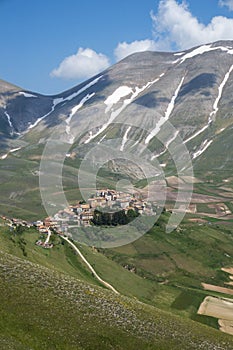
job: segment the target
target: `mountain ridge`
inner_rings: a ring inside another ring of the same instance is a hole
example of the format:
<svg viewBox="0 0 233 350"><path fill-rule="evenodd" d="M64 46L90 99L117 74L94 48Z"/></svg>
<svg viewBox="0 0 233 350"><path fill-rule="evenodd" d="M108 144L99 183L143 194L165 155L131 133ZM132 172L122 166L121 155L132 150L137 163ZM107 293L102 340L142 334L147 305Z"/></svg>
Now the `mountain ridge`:
<svg viewBox="0 0 233 350"><path fill-rule="evenodd" d="M177 175L174 163L174 156L181 164L184 150L191 161L194 172L194 176L204 181L211 177L224 181L231 177L233 150L231 136L231 129L233 125L233 100L231 93L233 86L233 41L219 41L219 42L198 46L182 52L146 52L132 54L113 66L73 88L57 95L46 96L23 90L12 90L5 95L0 93L1 108L0 113L1 148L0 161L4 177L12 158L17 159L17 164L27 163L33 174L38 174L43 153L50 140L54 141L53 155L49 159L62 159L57 144L64 148L63 160L69 161L70 170L75 172L81 161L90 150L101 145L112 145L120 157L136 155L158 168L157 162L162 165L165 176ZM110 165L110 171L114 173L123 173L135 179L143 179L143 172L131 163L113 161ZM34 189L39 187L34 175L32 183ZM17 189L9 193L9 188L6 195L12 199L12 193L18 193ZM20 166L17 175L26 171ZM181 144L183 153L179 154ZM74 184L72 179L69 183Z"/></svg>
<svg viewBox="0 0 233 350"><path fill-rule="evenodd" d="M34 125L43 117L50 119L51 114L58 119L60 112L68 117L73 104L83 98L85 92L96 93L87 104L101 102L103 91L106 100L109 93L113 93L122 86L127 86L132 89L138 86L141 91L133 97L132 102L154 109L155 114L161 115L162 110L166 111L167 106L181 78L185 77L180 90L171 116L174 124L180 126L179 114L187 115L190 130L194 131L198 129L192 126L193 122L189 116L195 114L195 124L204 124L203 116L208 123L208 114L218 112L213 110L214 101L210 98L216 85L219 87L227 71L225 66L232 64L232 55L228 52L232 52L229 46L233 47L233 42L229 41L224 42L220 41L213 44L204 45L179 53L149 52L133 54L103 72L81 84L60 94L47 96L22 90L17 92L22 96L8 95L7 107L0 109L0 117L8 123L8 134L13 132L9 128L10 124L6 117L5 111L10 115L12 124L15 128L15 132L24 132ZM223 105L224 110L228 111L228 119L231 115L229 111L232 103L229 99ZM142 89L148 82L153 80L157 82L144 89ZM99 77L98 83L94 90L94 85L88 86ZM187 133L182 125L181 134L184 138ZM54 105L54 100L58 101L59 98L61 102ZM228 96L230 88L226 86ZM202 111L198 107L202 102ZM81 93L77 92L87 86ZM17 118L13 116L17 110ZM191 104L193 109L190 114ZM157 85L159 89L154 90ZM196 99L196 104L192 101ZM171 90L170 97L168 92Z"/></svg>

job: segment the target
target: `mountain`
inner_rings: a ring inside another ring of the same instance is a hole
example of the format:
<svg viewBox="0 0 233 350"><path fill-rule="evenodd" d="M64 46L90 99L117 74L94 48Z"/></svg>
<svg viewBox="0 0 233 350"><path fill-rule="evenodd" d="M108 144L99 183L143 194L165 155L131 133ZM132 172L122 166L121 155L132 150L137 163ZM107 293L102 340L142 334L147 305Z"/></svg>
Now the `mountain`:
<svg viewBox="0 0 233 350"><path fill-rule="evenodd" d="M101 277L120 291L117 295L100 287L98 282L64 239L53 232L50 238L55 246L50 250L37 246L35 242L44 238L34 229L15 230L6 226L6 220L0 218L1 267L0 271L1 287L1 344L10 349L46 348L73 349L136 349L232 349L232 337L216 330L221 326L222 331L232 333L232 286L230 269L233 265L232 235L233 203L232 151L233 99L231 94L233 81L233 41L220 41L193 48L183 52L146 52L134 54L87 81L58 95L46 96L0 81L0 195L0 214L33 221L57 212L63 204L75 203L96 188L123 188L129 191L133 185L143 195L148 194L159 203L164 201L165 209L159 219L143 237L120 247L104 249L77 244L84 257ZM187 208L187 213L181 225L170 234L165 230L172 217L182 218ZM107 241L112 228L101 228ZM120 239L128 230L128 226L121 226ZM197 314L201 305L208 306L204 314Z"/></svg>
<svg viewBox="0 0 233 350"><path fill-rule="evenodd" d="M149 169L147 175L152 178L155 167L158 175L160 172L158 160L166 177L182 173L191 179L190 163L191 161L195 177L203 181L216 179L230 182L233 155L231 131L233 119L233 99L231 94L233 82L233 41L220 41L193 48L183 52L144 52L131 55L100 74L77 86L58 95L46 96L19 88L3 81L0 82L0 120L1 146L0 165L5 177L11 170L11 175L23 173L20 183L25 182L25 161L29 169L27 173L27 186L33 182L33 188L39 187L29 174L38 174L41 156L49 140L53 139L54 149L47 149L51 161L62 156L69 168L67 175L67 188L71 189L74 184L73 177L82 160L92 148L98 155L91 153L92 162L103 163L104 151L98 152L100 145L116 150L117 161L113 159L108 164L108 169L111 173L124 174L128 177L138 180L145 178L144 168ZM12 188L6 191L6 197L11 197L11 205L17 206L13 199L26 191L23 185L20 194L18 190L12 190L13 186L4 181L4 187ZM138 159L130 162L132 155L145 161L140 170L136 164ZM12 157L17 158L17 166L8 164ZM128 157L127 162L118 159Z"/></svg>
<svg viewBox="0 0 233 350"><path fill-rule="evenodd" d="M232 123L232 100L231 91L232 85L233 41L222 41L202 46L178 53L146 52L133 54L92 79L70 90L55 96L45 96L15 87L1 80L0 85L1 110L0 108L1 131L3 138L8 140L16 138L25 139L25 133L29 134L37 132L41 138L45 128L50 127L51 131L55 125L64 126L59 128L63 140L72 143L75 137L84 136L85 142L96 141L102 137L109 138L113 124L117 123L121 124L115 133L121 138L134 139L140 137L140 142L148 144L151 151L156 156L163 151L164 147L153 142L155 138L156 126L162 131L164 124L168 118L191 150L193 160L199 158L202 153L221 139L222 133L226 134ZM164 143L170 144L176 135L169 138L165 137ZM70 129L78 129L78 135L71 133ZM127 125L133 125L127 133ZM142 113L151 112L144 118ZM143 129L145 133L139 132L139 128Z"/></svg>
<svg viewBox="0 0 233 350"><path fill-rule="evenodd" d="M51 109L52 99L45 96L39 94L31 93L27 92L20 88L10 84L4 81L0 80L0 109L1 131L1 143L2 139L13 138L20 136L22 132L26 130L36 122L40 116L45 115Z"/></svg>

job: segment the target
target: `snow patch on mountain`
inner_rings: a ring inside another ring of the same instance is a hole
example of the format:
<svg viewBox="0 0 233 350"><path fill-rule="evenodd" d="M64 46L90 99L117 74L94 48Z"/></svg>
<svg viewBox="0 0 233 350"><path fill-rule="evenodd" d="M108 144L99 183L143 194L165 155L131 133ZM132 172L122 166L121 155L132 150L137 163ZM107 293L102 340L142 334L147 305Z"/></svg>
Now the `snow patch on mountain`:
<svg viewBox="0 0 233 350"><path fill-rule="evenodd" d="M164 149L163 151L158 154L154 155L151 157L151 161L152 161L157 158L166 153L167 149Z"/></svg>
<svg viewBox="0 0 233 350"><path fill-rule="evenodd" d="M229 70L226 74L218 89L218 95L213 105L213 110L210 114L209 122L211 119L211 121L213 120L213 116L215 116L218 111L218 105L220 100L222 96L223 89L227 82L229 78L231 73L233 70L233 65L232 65Z"/></svg>
<svg viewBox="0 0 233 350"><path fill-rule="evenodd" d="M171 139L167 141L165 145L165 149L161 152L158 154L154 155L151 157L151 161L157 158L166 153L167 150L170 145L177 137L179 133L179 130L177 130Z"/></svg>
<svg viewBox="0 0 233 350"><path fill-rule="evenodd" d="M22 91L18 93L21 95L22 95L27 98L33 98L31 97L36 98L39 96L33 95L35 94L27 93Z"/></svg>
<svg viewBox="0 0 233 350"><path fill-rule="evenodd" d="M120 151L123 151L124 149L124 147L126 143L128 140L128 134L132 127L130 126L129 126L126 131L123 137L122 142L120 149Z"/></svg>
<svg viewBox="0 0 233 350"><path fill-rule="evenodd" d="M104 102L107 106L105 113L106 113L112 109L113 105L119 102L121 98L127 96L131 93L133 92L132 88L131 88L127 86L121 86L115 90L112 95L109 96Z"/></svg>
<svg viewBox="0 0 233 350"><path fill-rule="evenodd" d="M99 77L95 79L91 82L87 84L82 88L75 93L72 94L65 98L57 98L53 100L53 104L51 109L48 113L43 116L39 118L32 124L28 127L28 131L38 125L41 121L50 115L55 109L55 108L59 103L69 101L71 100L80 94L91 86L97 83L102 76ZM69 115L68 122L70 117L71 119L74 113L75 114L78 109L81 108L84 103L96 93L92 93L91 95L88 94L87 96L82 99L78 105L73 108L71 114Z"/></svg>
<svg viewBox="0 0 233 350"><path fill-rule="evenodd" d="M7 158L10 153L13 153L21 149L21 147L16 148L12 149L9 151L9 152L1 156L0 159L4 160L5 159Z"/></svg>
<svg viewBox="0 0 233 350"><path fill-rule="evenodd" d="M69 101L73 99L89 88L97 83L102 77L102 75L87 84L76 92L68 96L63 98L64 97L59 98L55 98L53 101L54 106L55 106L63 102Z"/></svg>
<svg viewBox="0 0 233 350"><path fill-rule="evenodd" d="M74 106L71 110L71 112L69 116L66 120L67 125L68 124L70 123L72 118L77 111L90 99L95 95L95 91L94 93L88 94L80 101L78 105Z"/></svg>
<svg viewBox="0 0 233 350"><path fill-rule="evenodd" d="M136 146L138 143L139 145L140 140L138 140L130 147L132 148Z"/></svg>
<svg viewBox="0 0 233 350"><path fill-rule="evenodd" d="M106 138L107 134L106 134L96 143L99 144Z"/></svg>
<svg viewBox="0 0 233 350"><path fill-rule="evenodd" d="M69 144L73 144L75 139L74 135L72 135L70 125L67 125L65 131L66 129L66 134L67 134L69 138L68 142Z"/></svg>
<svg viewBox="0 0 233 350"><path fill-rule="evenodd" d="M71 129L70 124L73 117L76 112L90 99L96 94L94 93L90 94L88 94L80 101L78 105L74 106L71 110L71 113L70 113L68 118L65 121L67 125L66 126L66 132L69 137L69 143L72 145L75 139L75 138L71 133Z"/></svg>
<svg viewBox="0 0 233 350"><path fill-rule="evenodd" d="M177 129L173 137L166 143L165 148L167 149L170 145L177 137L179 133L179 129L178 131Z"/></svg>
<svg viewBox="0 0 233 350"><path fill-rule="evenodd" d="M85 142L85 144L89 143L89 142L103 132L117 117L131 102L135 100L138 95L145 90L150 87L155 83L161 79L161 76L160 76L154 80L149 82L145 85L140 88L141 87L129 88L130 90L131 88L131 96L127 99L123 100L122 106L116 110L111 111L111 114L108 121L101 127L99 129L95 134L91 133L91 135L89 132L89 137ZM115 93L115 100L117 95L116 92L118 90L115 90L115 92L111 95L112 97ZM162 73L162 77L164 74L165 73Z"/></svg>
<svg viewBox="0 0 233 350"><path fill-rule="evenodd" d="M30 124L27 130L28 131L38 125L39 123L53 112L55 108L55 105L53 105L51 110L46 114L43 116L39 118L32 124L28 123Z"/></svg>
<svg viewBox="0 0 233 350"><path fill-rule="evenodd" d="M193 154L192 159L196 159L198 157L212 144L213 140L207 141L209 140L205 140L202 144L199 150Z"/></svg>
<svg viewBox="0 0 233 350"><path fill-rule="evenodd" d="M12 136L14 133L14 129L11 119L10 115L5 111L4 114L6 115L8 123L11 129L10 135Z"/></svg>
<svg viewBox="0 0 233 350"><path fill-rule="evenodd" d="M16 148L12 149L8 152L11 153L15 152L21 149L21 147Z"/></svg>
<svg viewBox="0 0 233 350"><path fill-rule="evenodd" d="M194 57L198 55L201 55L207 52L218 50L221 50L226 52L229 54L233 55L233 48L231 47L217 46L219 47L212 47L212 44L207 44L209 45L203 45L197 48L186 54L172 63L182 63L186 60Z"/></svg>
<svg viewBox="0 0 233 350"><path fill-rule="evenodd" d="M184 143L188 143L190 141L203 132L209 127L209 123L206 125L201 129L194 134L184 141Z"/></svg>
<svg viewBox="0 0 233 350"><path fill-rule="evenodd" d="M213 105L213 111L209 114L208 123L203 128L198 131L193 135L184 141L184 143L187 143L199 135L206 130L213 121L213 118L217 113L219 109L218 106L220 100L222 96L223 90L226 84L229 79L230 75L233 70L233 64L225 75L223 80L220 85L218 89L218 95Z"/></svg>
<svg viewBox="0 0 233 350"><path fill-rule="evenodd" d="M7 158L8 154L5 154L2 156L1 157L2 160Z"/></svg>
<svg viewBox="0 0 233 350"><path fill-rule="evenodd" d="M160 119L156 125L156 126L150 133L146 138L145 143L146 144L148 144L153 137L159 132L162 126L169 118L174 108L176 99L183 84L184 78L186 77L182 77L182 78L171 100L169 104L165 113L165 116Z"/></svg>

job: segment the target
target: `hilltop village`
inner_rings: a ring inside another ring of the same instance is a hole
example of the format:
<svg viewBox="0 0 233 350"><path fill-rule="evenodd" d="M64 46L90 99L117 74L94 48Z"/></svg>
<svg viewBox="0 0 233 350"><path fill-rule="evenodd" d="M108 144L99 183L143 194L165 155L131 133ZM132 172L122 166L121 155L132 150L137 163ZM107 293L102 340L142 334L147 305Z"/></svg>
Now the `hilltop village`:
<svg viewBox="0 0 233 350"><path fill-rule="evenodd" d="M102 189L97 191L85 202L81 201L74 205L70 205L69 207L59 211L52 217L48 217L43 220L39 220L35 222L31 223L17 219L7 219L10 227L15 229L21 226L28 226L26 227L36 226L39 232L43 235L47 236L45 240L41 239L36 242L36 244L45 248L52 248L53 244L49 242L52 231L54 231L58 234L62 234L69 235L69 227L86 227L97 224L96 217L102 213L106 213L112 218L116 213L121 213L121 216L118 214L119 218L117 224L126 224L127 220L121 220L127 217L132 219L137 216L143 214L150 215L154 214L151 204L143 200L139 194L131 194L114 190L106 189ZM111 225L111 219L110 222L103 222L103 224Z"/></svg>
<svg viewBox="0 0 233 350"><path fill-rule="evenodd" d="M75 222L77 226L87 227L93 224L93 219L96 211L114 212L123 211L126 215L129 211L133 211L137 214L141 214L146 213L147 215L151 213L151 207L144 201L136 195L132 195L128 193L123 192L119 192L115 190L105 189L107 190L99 190L88 199L86 203L81 202L59 211L53 218L47 218L46 220L50 221L50 226L58 225L61 229L63 231L66 226L71 222Z"/></svg>

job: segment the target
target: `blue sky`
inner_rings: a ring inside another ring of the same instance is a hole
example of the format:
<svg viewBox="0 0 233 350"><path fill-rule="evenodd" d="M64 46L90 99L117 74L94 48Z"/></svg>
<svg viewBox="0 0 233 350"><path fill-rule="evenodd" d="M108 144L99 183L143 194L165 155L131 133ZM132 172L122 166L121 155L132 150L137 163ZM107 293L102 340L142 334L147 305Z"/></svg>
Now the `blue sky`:
<svg viewBox="0 0 233 350"><path fill-rule="evenodd" d="M120 0L116 1L98 0L81 1L77 0L0 0L0 43L1 47L0 62L0 78L15 84L27 90L48 94L55 94L72 87L111 65L132 52L147 50L180 50L204 43L224 39L233 39L233 0Z"/></svg>

